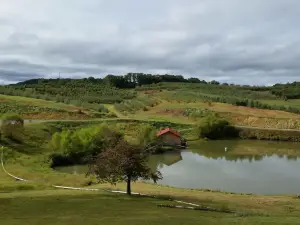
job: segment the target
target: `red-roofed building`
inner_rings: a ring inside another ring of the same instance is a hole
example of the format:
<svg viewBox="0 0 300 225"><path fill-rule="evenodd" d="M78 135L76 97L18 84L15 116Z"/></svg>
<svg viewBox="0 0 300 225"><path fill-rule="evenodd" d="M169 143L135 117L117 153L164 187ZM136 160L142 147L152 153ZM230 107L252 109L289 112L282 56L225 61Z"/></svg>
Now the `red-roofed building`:
<svg viewBox="0 0 300 225"><path fill-rule="evenodd" d="M162 130L157 133L157 136L161 138L161 141L165 144L174 146L178 146L182 144L182 139L180 134L176 131L169 128L167 128Z"/></svg>

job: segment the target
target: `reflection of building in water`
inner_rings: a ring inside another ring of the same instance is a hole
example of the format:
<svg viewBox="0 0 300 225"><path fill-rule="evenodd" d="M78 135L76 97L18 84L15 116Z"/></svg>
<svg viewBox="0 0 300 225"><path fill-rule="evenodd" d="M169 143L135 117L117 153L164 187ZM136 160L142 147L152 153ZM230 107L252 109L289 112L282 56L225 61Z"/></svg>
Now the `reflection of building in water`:
<svg viewBox="0 0 300 225"><path fill-rule="evenodd" d="M180 152L176 153L175 153L163 155L162 160L161 158L161 163L166 164L164 165L170 166L182 160L182 157Z"/></svg>
<svg viewBox="0 0 300 225"><path fill-rule="evenodd" d="M171 153L155 155L152 155L149 160L149 165L151 169L155 170L158 168L162 168L165 166L170 166L182 160L181 152L173 152Z"/></svg>

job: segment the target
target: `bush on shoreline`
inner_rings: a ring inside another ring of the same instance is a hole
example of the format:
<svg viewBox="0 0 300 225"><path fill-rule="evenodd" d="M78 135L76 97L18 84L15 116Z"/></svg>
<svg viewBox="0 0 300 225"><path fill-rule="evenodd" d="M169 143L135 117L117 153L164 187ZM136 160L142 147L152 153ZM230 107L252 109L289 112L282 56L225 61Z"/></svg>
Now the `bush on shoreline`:
<svg viewBox="0 0 300 225"><path fill-rule="evenodd" d="M123 138L123 134L114 130L109 128L106 124L102 124L99 126L93 126L72 131L68 130L64 130L60 132L55 133L47 146L54 152L50 157L52 167L58 166L79 164L83 164L88 162L89 158L98 154L104 149L113 145L117 141Z"/></svg>
<svg viewBox="0 0 300 225"><path fill-rule="evenodd" d="M199 135L200 138L206 138L214 140L217 139L221 139L227 136L225 130L229 123L227 120L221 119L214 115L209 115L209 116L202 118L197 125L197 131Z"/></svg>

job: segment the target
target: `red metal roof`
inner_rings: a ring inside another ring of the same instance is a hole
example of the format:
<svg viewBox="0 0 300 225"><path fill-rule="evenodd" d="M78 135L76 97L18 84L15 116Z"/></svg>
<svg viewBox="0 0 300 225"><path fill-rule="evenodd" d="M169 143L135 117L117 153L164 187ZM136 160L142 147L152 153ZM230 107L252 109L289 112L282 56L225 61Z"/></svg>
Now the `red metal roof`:
<svg viewBox="0 0 300 225"><path fill-rule="evenodd" d="M157 136L160 136L166 133L170 132L175 135L179 137L181 137L181 135L177 132L176 131L169 128L165 128L167 129L164 129L157 133Z"/></svg>

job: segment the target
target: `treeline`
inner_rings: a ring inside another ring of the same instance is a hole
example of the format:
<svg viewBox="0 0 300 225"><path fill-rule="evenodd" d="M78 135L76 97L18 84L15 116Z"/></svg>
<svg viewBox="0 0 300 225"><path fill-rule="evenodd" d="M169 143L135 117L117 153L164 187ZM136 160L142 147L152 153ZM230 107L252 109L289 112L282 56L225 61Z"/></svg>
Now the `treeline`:
<svg viewBox="0 0 300 225"><path fill-rule="evenodd" d="M294 83L280 84L276 84L272 87L271 92L275 95L279 96L285 99L295 99L300 98L300 82L292 82Z"/></svg>
<svg viewBox="0 0 300 225"><path fill-rule="evenodd" d="M186 79L181 75L171 75L167 74L163 75L158 75L139 73L129 73L125 75L108 75L103 78L96 78L92 77L80 79L61 78L53 79L44 79L42 78L29 80L11 85L14 86L21 86L25 85L27 87L36 87L45 86L60 87L66 85L76 86L89 85L93 84L96 85L109 85L118 88L134 88L137 86L160 83L163 82L174 82L193 83L197 83L214 84L219 85L220 83L216 81L206 82L205 80L201 80L197 78L190 78Z"/></svg>
<svg viewBox="0 0 300 225"><path fill-rule="evenodd" d="M104 78L103 81L112 85L119 88L130 88L145 85L161 83L166 82L187 83L196 83L215 84L219 85L220 83L216 81L206 82L205 80L201 80L197 78L190 78L186 79L181 75L171 75L167 74L163 75L158 75L139 73L129 73L123 76L119 76L109 75Z"/></svg>
<svg viewBox="0 0 300 225"><path fill-rule="evenodd" d="M258 91L268 91L274 95L281 98L285 100L292 99L296 99L300 98L300 82L296 82L295 80L295 82L283 84L276 84L270 87L268 87L263 86L257 87L249 86L249 90Z"/></svg>
<svg viewBox="0 0 300 225"><path fill-rule="evenodd" d="M265 95L269 97L272 95L285 100L291 99L295 99L300 98L300 82L296 82L284 84L276 84L270 87L264 86L237 85L235 84L221 83L214 80L209 82L193 77L189 78L185 78L181 75L171 75L167 74L163 75L158 75L139 73L128 73L127 75L119 76L109 75L102 79L102 83L107 84L119 88L133 88L140 87L144 85L149 85L163 83L169 83L204 84L209 87L221 87L233 90L234 92L237 89L243 90L249 94L257 94L257 97ZM100 79L88 78L92 81L97 82L101 82Z"/></svg>

